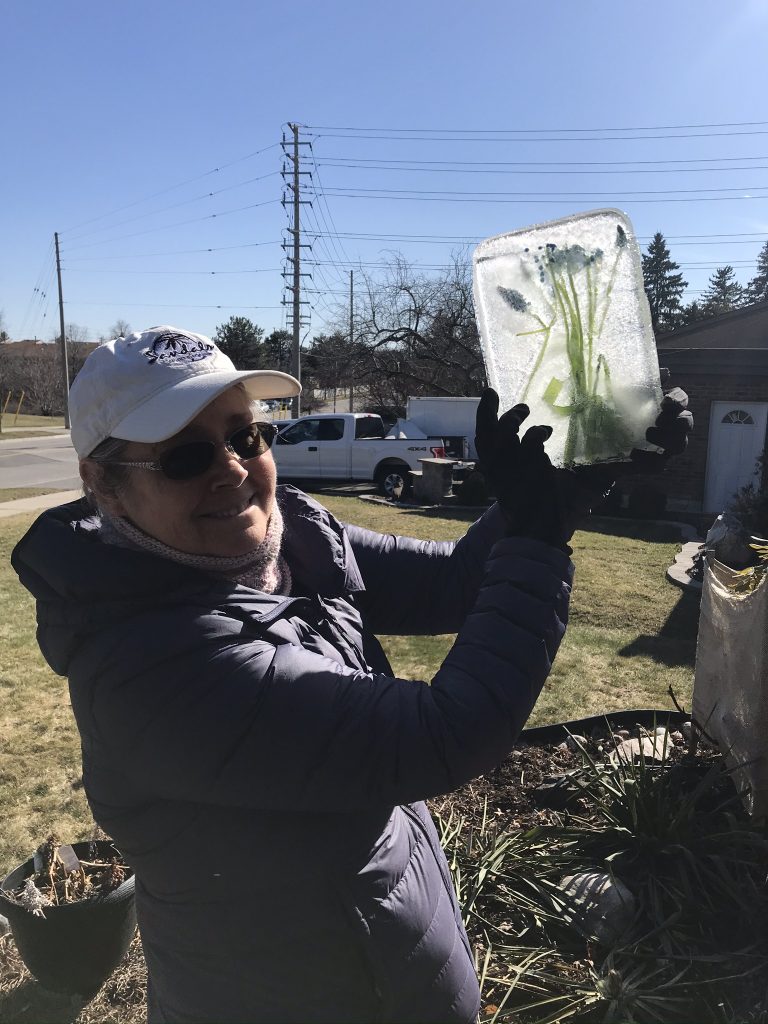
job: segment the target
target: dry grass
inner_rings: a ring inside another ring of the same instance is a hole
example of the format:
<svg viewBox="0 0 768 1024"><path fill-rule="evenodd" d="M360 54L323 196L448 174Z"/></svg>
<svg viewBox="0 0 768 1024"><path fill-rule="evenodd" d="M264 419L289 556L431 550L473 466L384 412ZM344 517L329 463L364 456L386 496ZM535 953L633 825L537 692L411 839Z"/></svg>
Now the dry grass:
<svg viewBox="0 0 768 1024"><path fill-rule="evenodd" d="M92 1000L85 1004L80 998L50 992L42 988L29 973L20 958L10 936L0 938L0 1021L10 1024L108 1024L143 1024L146 1018L146 970L141 945L137 935L123 960Z"/></svg>
<svg viewBox="0 0 768 1024"><path fill-rule="evenodd" d="M28 488L22 487L17 488L0 488L0 503L8 502L13 500L51 494L61 489L58 488L38 488L32 487Z"/></svg>
<svg viewBox="0 0 768 1024"><path fill-rule="evenodd" d="M551 676L531 722L559 721L617 708L670 706L666 691L671 682L682 701L690 700L697 603L665 582L664 572L679 547L676 531L651 525L594 521L592 530L576 534L574 559L577 565L571 624ZM0 832L0 873L4 873L29 854L51 829L71 841L87 837L93 826L81 786L79 744L69 706L66 682L47 669L36 646L34 604L8 564L11 548L35 518L27 515L0 520L0 730L4 738L0 756L0 802L3 808L3 826ZM44 992L19 963L11 939L0 939L0 1020L12 1024L27 1022L75 1022L79 1024L137 1024L144 1020L143 965L139 943L135 943L125 962L87 1007ZM339 518L378 530L435 539L456 538L464 533L471 515L423 513L325 495L321 499ZM385 647L399 676L428 679L435 673L452 637L385 637Z"/></svg>
<svg viewBox="0 0 768 1024"><path fill-rule="evenodd" d="M2 417L2 424L4 431L5 428L12 429L16 426L21 427L55 427L59 428L64 427L64 416L45 416L21 413L16 418L15 413L16 406L12 399L5 413Z"/></svg>

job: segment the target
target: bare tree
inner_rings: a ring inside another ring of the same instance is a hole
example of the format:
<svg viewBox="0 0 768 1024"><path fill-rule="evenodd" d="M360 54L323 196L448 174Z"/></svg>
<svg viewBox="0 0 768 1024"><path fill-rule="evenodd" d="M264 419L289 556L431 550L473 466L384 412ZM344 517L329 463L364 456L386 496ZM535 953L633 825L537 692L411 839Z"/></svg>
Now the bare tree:
<svg viewBox="0 0 768 1024"><path fill-rule="evenodd" d="M469 262L464 254L454 254L451 264L438 276L429 276L417 270L400 255L393 257L383 281L366 277L364 295L355 324L355 334L366 346L368 358L365 379L373 405L403 415L408 395L430 394L452 396L478 396L485 382L485 372L475 320Z"/></svg>
<svg viewBox="0 0 768 1024"><path fill-rule="evenodd" d="M124 337L131 332L131 327L128 321L120 318L118 318L109 329L109 339L116 339Z"/></svg>

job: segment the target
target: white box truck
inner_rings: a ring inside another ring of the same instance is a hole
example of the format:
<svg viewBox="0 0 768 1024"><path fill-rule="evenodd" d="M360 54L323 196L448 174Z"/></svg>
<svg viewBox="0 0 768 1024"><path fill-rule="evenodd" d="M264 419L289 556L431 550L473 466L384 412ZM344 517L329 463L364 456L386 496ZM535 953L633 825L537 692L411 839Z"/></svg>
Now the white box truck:
<svg viewBox="0 0 768 1024"><path fill-rule="evenodd" d="M405 421L401 421L403 433L407 436L410 424L417 427L427 436L438 436L444 439L447 454L457 459L476 460L477 456L474 444L476 412L480 397L408 397Z"/></svg>

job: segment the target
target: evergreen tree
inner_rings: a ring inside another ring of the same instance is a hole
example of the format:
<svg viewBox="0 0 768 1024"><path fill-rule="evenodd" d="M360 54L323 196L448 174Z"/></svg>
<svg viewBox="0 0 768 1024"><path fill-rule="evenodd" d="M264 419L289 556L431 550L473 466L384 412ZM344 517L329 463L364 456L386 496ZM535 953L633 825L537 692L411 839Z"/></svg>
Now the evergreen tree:
<svg viewBox="0 0 768 1024"><path fill-rule="evenodd" d="M238 370L249 370L261 368L264 364L263 338L264 330L245 317L232 316L226 323L217 327L214 339L216 343L232 361Z"/></svg>
<svg viewBox="0 0 768 1024"><path fill-rule="evenodd" d="M735 310L743 303L743 288L737 280L732 266L726 265L717 269L712 275L709 281L708 286L702 297L702 304L707 317L715 316Z"/></svg>
<svg viewBox="0 0 768 1024"><path fill-rule="evenodd" d="M748 283L745 290L745 300L750 303L764 302L768 301L768 241L766 241L761 249L757 259L757 273Z"/></svg>
<svg viewBox="0 0 768 1024"><path fill-rule="evenodd" d="M653 329L656 334L671 330L680 325L682 312L681 297L688 283L679 272L679 265L671 259L670 252L662 234L657 232L650 243L647 252L642 257L642 265L645 289L651 312Z"/></svg>
<svg viewBox="0 0 768 1024"><path fill-rule="evenodd" d="M264 349L266 365L271 369L276 369L287 373L291 373L292 347L292 336L287 330L276 329L264 339Z"/></svg>
<svg viewBox="0 0 768 1024"><path fill-rule="evenodd" d="M694 300L691 303L686 305L681 311L680 326L684 326L694 322L706 319L707 314L698 301Z"/></svg>

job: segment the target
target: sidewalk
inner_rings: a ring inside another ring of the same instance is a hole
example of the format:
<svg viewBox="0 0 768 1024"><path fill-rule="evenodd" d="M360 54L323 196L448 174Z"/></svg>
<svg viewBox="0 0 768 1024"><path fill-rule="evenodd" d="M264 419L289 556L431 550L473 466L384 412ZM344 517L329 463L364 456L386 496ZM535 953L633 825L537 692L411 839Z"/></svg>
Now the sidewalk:
<svg viewBox="0 0 768 1024"><path fill-rule="evenodd" d="M78 489L16 499L0 504L0 518L4 518L35 511L40 511L76 500L82 496L82 491Z"/></svg>

